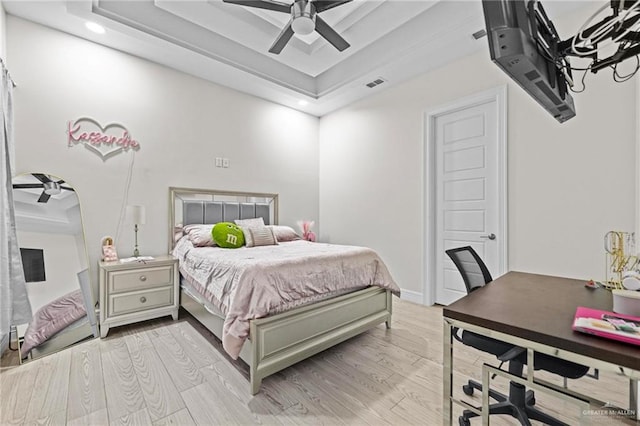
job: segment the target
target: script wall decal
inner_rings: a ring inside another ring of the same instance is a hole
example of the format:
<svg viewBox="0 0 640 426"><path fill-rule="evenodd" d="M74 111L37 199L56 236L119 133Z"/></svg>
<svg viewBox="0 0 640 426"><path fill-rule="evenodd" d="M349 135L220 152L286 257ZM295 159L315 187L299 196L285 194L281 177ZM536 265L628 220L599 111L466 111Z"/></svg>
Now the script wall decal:
<svg viewBox="0 0 640 426"><path fill-rule="evenodd" d="M73 122L69 122L67 127L68 145L70 147L81 144L98 155L104 160L120 152L125 152L131 149L136 151L140 149L140 145L138 141L132 139L128 131L123 125L116 123L112 123L102 127L97 121L86 117L77 119Z"/></svg>

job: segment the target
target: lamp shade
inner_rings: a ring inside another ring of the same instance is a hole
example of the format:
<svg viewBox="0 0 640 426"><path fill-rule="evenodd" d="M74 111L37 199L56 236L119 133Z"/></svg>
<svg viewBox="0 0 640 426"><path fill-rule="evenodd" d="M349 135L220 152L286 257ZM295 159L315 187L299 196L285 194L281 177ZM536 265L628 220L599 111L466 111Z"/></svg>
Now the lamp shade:
<svg viewBox="0 0 640 426"><path fill-rule="evenodd" d="M140 205L127 205L125 211L125 219L126 223L133 224L146 224L146 216L145 207Z"/></svg>

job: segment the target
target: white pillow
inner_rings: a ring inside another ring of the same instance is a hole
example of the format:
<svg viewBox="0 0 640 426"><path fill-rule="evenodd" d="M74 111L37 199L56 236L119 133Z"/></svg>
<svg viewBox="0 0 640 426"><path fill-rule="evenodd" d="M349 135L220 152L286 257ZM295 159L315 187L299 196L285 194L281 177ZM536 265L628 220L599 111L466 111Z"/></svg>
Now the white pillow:
<svg viewBox="0 0 640 426"><path fill-rule="evenodd" d="M234 220L234 223L239 226L244 228L245 227L264 227L265 225L264 221L262 217L258 217L256 218L246 219L242 219Z"/></svg>
<svg viewBox="0 0 640 426"><path fill-rule="evenodd" d="M183 232L187 235L192 244L196 247L211 247L216 245L211 232L214 225L212 224L191 224L193 225L188 225L183 228Z"/></svg>
<svg viewBox="0 0 640 426"><path fill-rule="evenodd" d="M272 225L267 227L269 227L273 229L275 235L278 242L285 242L298 240L302 239L294 230L294 229L288 226L280 225Z"/></svg>

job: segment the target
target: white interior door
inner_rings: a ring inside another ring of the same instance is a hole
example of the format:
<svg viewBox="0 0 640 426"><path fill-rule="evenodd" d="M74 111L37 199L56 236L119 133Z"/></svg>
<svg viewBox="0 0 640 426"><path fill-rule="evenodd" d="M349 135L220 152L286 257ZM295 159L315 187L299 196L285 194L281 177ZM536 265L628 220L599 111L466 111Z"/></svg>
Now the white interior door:
<svg viewBox="0 0 640 426"><path fill-rule="evenodd" d="M499 142L502 136L498 100L494 98L480 102L476 102L441 113L433 117L433 141L434 193L433 197L434 211L426 213L434 216L433 235L435 241L433 245L433 263L435 270L435 303L447 305L467 294L464 283L457 269L445 253L447 249L470 245L477 251L494 277L501 275L505 269L506 215L503 211L506 197L503 183L505 170L503 150Z"/></svg>

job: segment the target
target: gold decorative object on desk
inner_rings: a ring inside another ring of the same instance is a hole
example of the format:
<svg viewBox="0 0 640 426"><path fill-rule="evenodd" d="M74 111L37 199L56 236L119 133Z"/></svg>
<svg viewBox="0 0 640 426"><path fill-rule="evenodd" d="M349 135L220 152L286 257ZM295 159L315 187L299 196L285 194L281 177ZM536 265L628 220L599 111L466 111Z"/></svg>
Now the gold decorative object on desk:
<svg viewBox="0 0 640 426"><path fill-rule="evenodd" d="M623 289L622 282L624 273L635 268L639 261L639 257L630 253L635 253L635 233L616 231L610 231L605 234L604 242L604 246L606 254L606 279L603 285L609 289Z"/></svg>

